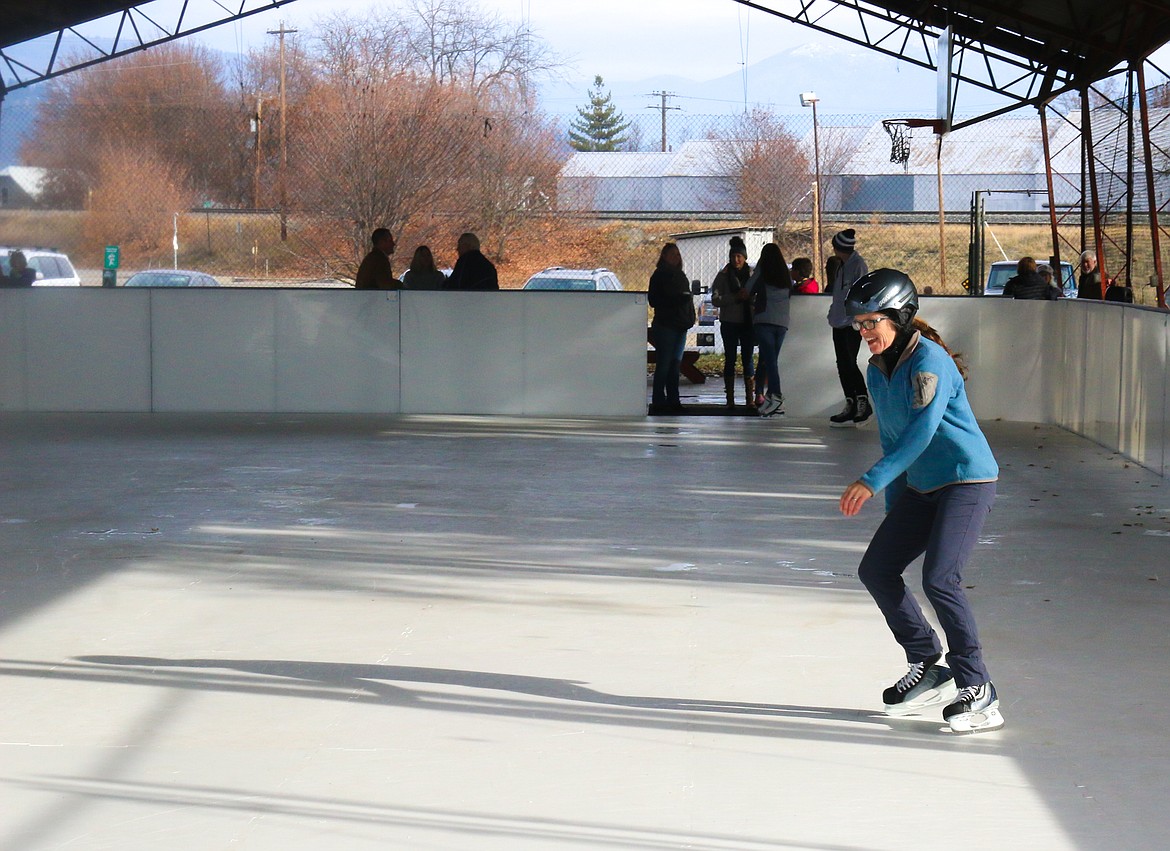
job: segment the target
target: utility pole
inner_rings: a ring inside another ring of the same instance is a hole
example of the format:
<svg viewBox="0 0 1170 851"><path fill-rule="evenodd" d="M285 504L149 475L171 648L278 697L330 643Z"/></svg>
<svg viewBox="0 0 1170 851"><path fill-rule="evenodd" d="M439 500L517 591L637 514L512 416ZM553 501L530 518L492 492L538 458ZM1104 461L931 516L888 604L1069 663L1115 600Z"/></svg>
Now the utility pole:
<svg viewBox="0 0 1170 851"><path fill-rule="evenodd" d="M286 179L287 161L287 136L285 82L286 77L285 46L285 35L296 33L297 29L286 29L282 20L278 30L267 33L279 36L279 67L280 137L280 163L279 186L280 222L280 236L282 242L287 241L287 183Z"/></svg>
<svg viewBox="0 0 1170 851"><path fill-rule="evenodd" d="M262 149L262 113L263 95L258 92L256 102L256 109L253 121L254 127L255 161L253 188L253 209L258 210L260 206L261 167L263 158Z"/></svg>
<svg viewBox="0 0 1170 851"><path fill-rule="evenodd" d="M645 107L649 109L659 109L661 112L661 152L667 152L667 146L666 114L668 110L681 110L681 107L667 106L667 98L672 98L677 96L676 94L664 91L654 91L647 96L660 97L660 105L656 106L652 105Z"/></svg>

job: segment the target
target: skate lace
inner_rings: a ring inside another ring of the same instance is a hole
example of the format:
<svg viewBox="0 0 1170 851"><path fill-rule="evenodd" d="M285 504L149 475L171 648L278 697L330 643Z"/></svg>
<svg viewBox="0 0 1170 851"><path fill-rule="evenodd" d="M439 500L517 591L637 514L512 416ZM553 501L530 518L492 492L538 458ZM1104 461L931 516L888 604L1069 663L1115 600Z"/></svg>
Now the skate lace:
<svg viewBox="0 0 1170 851"><path fill-rule="evenodd" d="M979 695L980 686L970 686L960 689L954 702L959 703L972 701Z"/></svg>
<svg viewBox="0 0 1170 851"><path fill-rule="evenodd" d="M924 663L921 662L911 663L906 675L901 678L896 684L895 688L901 693L908 691L916 685L921 679L924 673L925 667Z"/></svg>

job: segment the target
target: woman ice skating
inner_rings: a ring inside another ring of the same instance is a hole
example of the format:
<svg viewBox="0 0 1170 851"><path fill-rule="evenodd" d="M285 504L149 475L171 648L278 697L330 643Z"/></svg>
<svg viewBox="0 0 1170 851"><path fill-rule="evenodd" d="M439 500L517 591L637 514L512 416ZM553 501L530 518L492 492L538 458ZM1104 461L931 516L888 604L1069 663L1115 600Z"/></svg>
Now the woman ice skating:
<svg viewBox="0 0 1170 851"><path fill-rule="evenodd" d="M1003 726L997 694L983 659L974 616L963 589L961 572L975 546L995 496L998 466L970 408L960 368L936 332L916 317L919 297L910 278L899 270L879 269L860 278L848 292L845 309L871 352L866 382L879 425L882 458L845 490L840 499L840 512L852 518L877 491L885 490L887 512L859 565L859 577L874 599L910 663L908 673L882 693L887 715L905 715L949 701L942 713L954 733L975 733ZM909 564L924 553L923 589L941 624L947 643L946 666L939 664L943 647L902 577Z"/></svg>

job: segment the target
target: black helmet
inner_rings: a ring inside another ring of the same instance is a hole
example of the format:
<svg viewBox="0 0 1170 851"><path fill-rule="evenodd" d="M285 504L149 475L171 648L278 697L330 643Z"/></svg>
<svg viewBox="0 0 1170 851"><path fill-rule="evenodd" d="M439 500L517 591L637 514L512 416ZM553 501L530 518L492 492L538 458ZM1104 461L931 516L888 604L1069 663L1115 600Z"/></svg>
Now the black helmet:
<svg viewBox="0 0 1170 851"><path fill-rule="evenodd" d="M870 272L856 281L849 290L845 303L845 312L850 316L888 311L900 315L903 324L908 324L918 310L918 294L912 281L905 273L892 269L884 268Z"/></svg>

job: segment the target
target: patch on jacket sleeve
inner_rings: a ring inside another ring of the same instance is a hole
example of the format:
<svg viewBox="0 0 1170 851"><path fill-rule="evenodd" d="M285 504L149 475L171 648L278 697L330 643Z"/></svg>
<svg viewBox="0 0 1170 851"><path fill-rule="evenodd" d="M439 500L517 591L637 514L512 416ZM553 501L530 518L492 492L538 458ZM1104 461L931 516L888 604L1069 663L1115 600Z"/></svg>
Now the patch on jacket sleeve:
<svg viewBox="0 0 1170 851"><path fill-rule="evenodd" d="M938 384L938 376L928 372L919 372L914 374L914 391L913 408L920 409L927 407L934 399Z"/></svg>

